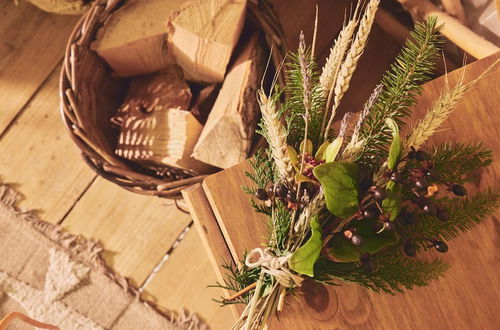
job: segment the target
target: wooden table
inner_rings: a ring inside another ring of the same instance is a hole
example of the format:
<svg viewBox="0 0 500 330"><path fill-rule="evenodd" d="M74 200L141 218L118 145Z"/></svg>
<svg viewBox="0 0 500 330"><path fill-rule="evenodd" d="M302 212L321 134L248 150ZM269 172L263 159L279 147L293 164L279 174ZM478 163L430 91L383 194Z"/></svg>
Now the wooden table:
<svg viewBox="0 0 500 330"><path fill-rule="evenodd" d="M338 328L361 329L489 329L497 327L500 310L500 293L498 228L500 212L496 212L496 216L449 243L450 252L442 256L430 251L432 257L443 257L451 266L445 277L426 286L394 296L387 294L377 294L353 285L330 287L310 283L301 289L298 297L289 297L279 322L275 319L271 320L270 329L334 329ZM238 263L245 252L263 244L266 231L266 221L264 217L254 212L249 203L250 197L241 191L241 185L250 183L243 173L249 166L245 163L207 178L204 183L184 192L196 225L219 277L223 278L224 270L220 267L222 260ZM431 142L482 140L500 156L500 110L499 66L468 93L464 101L455 111L446 124L445 130L434 137ZM423 93L414 114L422 115L439 94L446 82L444 76L425 84ZM498 156L489 169L477 174L470 191L489 186L499 187L500 161ZM451 73L447 78L452 85L464 73L466 81L476 76L495 60L500 57L500 53ZM234 313L242 311L239 307Z"/></svg>

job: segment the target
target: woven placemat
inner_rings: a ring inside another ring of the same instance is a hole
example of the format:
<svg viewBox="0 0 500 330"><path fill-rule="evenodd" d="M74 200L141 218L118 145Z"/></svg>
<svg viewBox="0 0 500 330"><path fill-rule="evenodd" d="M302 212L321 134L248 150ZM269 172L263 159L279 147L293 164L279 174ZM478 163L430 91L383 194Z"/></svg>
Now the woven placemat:
<svg viewBox="0 0 500 330"><path fill-rule="evenodd" d="M132 286L127 279L116 274L108 267L101 256L103 249L99 243L64 231L60 226L48 223L40 219L32 212L20 211L15 205L20 197L13 189L0 183L0 319L12 311L21 312L39 321L55 325L62 329L78 330L83 329L194 329L207 329L195 315L184 312L177 313L161 311L155 306L140 299L137 289ZM16 322L10 329L31 329Z"/></svg>

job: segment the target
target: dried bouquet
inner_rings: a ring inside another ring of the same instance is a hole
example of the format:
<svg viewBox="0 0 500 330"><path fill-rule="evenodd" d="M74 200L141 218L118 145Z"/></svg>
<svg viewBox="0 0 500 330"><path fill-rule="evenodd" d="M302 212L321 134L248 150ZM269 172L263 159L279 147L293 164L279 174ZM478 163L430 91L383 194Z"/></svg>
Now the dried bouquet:
<svg viewBox="0 0 500 330"><path fill-rule="evenodd" d="M442 260L419 260L416 255L422 250L433 249L443 253L448 251L447 241L476 225L496 210L500 195L497 189L489 189L470 196L464 185L470 172L489 165L492 160L492 152L480 143L450 143L424 148L425 141L437 131L461 99L480 77L467 83L462 79L454 86L445 89L423 118L407 127L404 134L400 133L421 89L420 85L429 80L440 50L439 26L433 17L417 25L396 60L358 114L345 113L337 133L333 127L335 115L365 46L380 0L370 0L363 9L358 5L338 36L322 71L318 72L315 62L314 45L308 48L301 34L297 53L290 55L286 70L287 81L283 89L274 84L268 95L262 88L257 95L262 115L259 132L268 141L268 148L258 153L251 162L253 173L246 173L256 185L244 189L255 196L252 202L255 211L263 213L269 218L269 236L265 248L256 248L248 253L239 270L228 266L230 272L223 286L238 293L230 299L222 300L223 304L242 302L248 304L235 328L261 329L270 315L282 310L285 296L301 284L305 277L328 284L357 283L372 290L392 293L423 285L441 276L448 267Z"/></svg>

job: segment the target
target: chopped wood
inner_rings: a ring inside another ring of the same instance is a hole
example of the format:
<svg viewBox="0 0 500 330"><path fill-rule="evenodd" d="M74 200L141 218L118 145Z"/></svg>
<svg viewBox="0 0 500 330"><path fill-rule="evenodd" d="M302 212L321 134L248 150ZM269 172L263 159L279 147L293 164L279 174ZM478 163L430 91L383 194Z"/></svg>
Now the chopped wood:
<svg viewBox="0 0 500 330"><path fill-rule="evenodd" d="M445 11L456 18L462 23L466 23L466 20L464 10L460 0L441 0L442 5Z"/></svg>
<svg viewBox="0 0 500 330"><path fill-rule="evenodd" d="M178 66L173 65L158 73L137 77L132 80L128 95L112 121L114 123L120 125L120 135L115 154L126 159L150 165L168 165L184 169L191 170L196 173L203 174L212 172L213 168L192 158L191 154L203 127L188 110L191 102L191 92L189 87L183 79L182 71Z"/></svg>
<svg viewBox="0 0 500 330"><path fill-rule="evenodd" d="M198 81L207 83L222 82L233 50L237 43L244 24L247 0L191 0L181 9L171 15L168 22L168 38L174 55L178 64L183 68L188 80Z"/></svg>
<svg viewBox="0 0 500 330"><path fill-rule="evenodd" d="M191 90L183 78L182 70L176 65L171 65L161 72L135 77L132 79L128 93L122 105L113 118L112 122L121 126L124 117L131 115L137 115L163 109L188 109L191 101Z"/></svg>
<svg viewBox="0 0 500 330"><path fill-rule="evenodd" d="M209 116L199 140L194 149L193 158L221 168L227 168L246 160L250 148L259 112L256 96L256 91L260 82L264 65L263 53L259 44L261 39L255 34L242 48L226 77L214 106Z"/></svg>
<svg viewBox="0 0 500 330"><path fill-rule="evenodd" d="M189 111L177 109L163 109L156 110L149 114L140 114L127 117L123 122L116 152L118 156L134 161L141 162L157 165L162 164L193 171L193 174L204 174L213 172L214 168L194 159L191 155L195 144L201 132L203 127L194 117Z"/></svg>
<svg viewBox="0 0 500 330"><path fill-rule="evenodd" d="M120 8L113 13L98 32L96 38L91 47L108 63L118 76L125 77L150 73L160 70L173 63L174 59L167 49L165 22L173 11L178 9L186 0L147 0L129 0Z"/></svg>

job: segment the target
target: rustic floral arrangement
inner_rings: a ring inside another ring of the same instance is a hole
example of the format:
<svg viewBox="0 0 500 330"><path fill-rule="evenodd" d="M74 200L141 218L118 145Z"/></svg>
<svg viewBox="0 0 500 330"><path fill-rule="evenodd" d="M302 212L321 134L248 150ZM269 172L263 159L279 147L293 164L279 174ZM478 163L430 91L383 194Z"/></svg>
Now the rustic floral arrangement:
<svg viewBox="0 0 500 330"><path fill-rule="evenodd" d="M253 172L246 174L256 185L244 189L254 197L252 204L256 212L264 213L269 218L269 236L265 248L255 248L247 254L241 269L228 266L229 276L222 286L237 292L232 298L222 300L222 304L243 303L248 304L234 328L262 329L270 315L283 309L285 297L301 284L305 277L328 284L356 283L373 290L392 293L425 285L443 274L449 266L440 260L417 259L418 252L431 249L444 253L448 251L447 241L478 224L496 209L500 196L497 189L488 189L471 196L464 185L468 180L468 174L491 163L493 153L479 142L453 143L424 147L426 140L437 131L469 89L485 74L470 82L459 81L456 85L445 89L423 118L406 126L405 135L401 132L419 93L421 84L429 80L440 51L439 27L433 17L417 24L397 59L357 115L350 113L344 115L337 133L333 127L335 115L365 46L380 0L370 0L363 10L358 6L340 33L321 72L317 70L314 53L314 40L311 48L306 45L304 35L300 36L298 52L290 56L285 68L287 80L283 89L275 84L268 95L262 88L257 94L262 116L259 132L268 142L268 148L256 154L251 162Z"/></svg>

